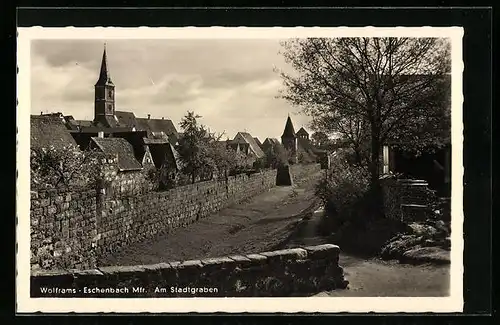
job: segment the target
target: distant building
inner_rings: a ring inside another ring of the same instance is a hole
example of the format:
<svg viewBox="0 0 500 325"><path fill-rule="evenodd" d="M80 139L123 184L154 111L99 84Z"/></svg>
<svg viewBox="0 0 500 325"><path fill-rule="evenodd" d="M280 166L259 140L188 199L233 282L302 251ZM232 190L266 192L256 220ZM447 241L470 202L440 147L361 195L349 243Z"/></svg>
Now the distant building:
<svg viewBox="0 0 500 325"><path fill-rule="evenodd" d="M293 125L291 118L288 116L285 126L284 132L283 133L281 137L283 147L290 153L290 159L293 163L297 161L297 138Z"/></svg>
<svg viewBox="0 0 500 325"><path fill-rule="evenodd" d="M257 138L259 137L254 137L254 140L261 149L262 149L262 142Z"/></svg>
<svg viewBox="0 0 500 325"><path fill-rule="evenodd" d="M282 145L277 138L266 138L262 144L262 150L266 153L271 153L275 152L277 147L280 146L282 147Z"/></svg>
<svg viewBox="0 0 500 325"><path fill-rule="evenodd" d="M234 150L254 157L257 159L263 158L265 155L261 148L255 140L249 133L245 132L238 132L233 140L228 141L228 146Z"/></svg>
<svg viewBox="0 0 500 325"><path fill-rule="evenodd" d="M117 156L117 163L119 171L133 171L142 170L143 166L138 160L134 153L134 149L129 142L122 138L114 138L92 137L89 146L90 149L98 150L103 153L107 155Z"/></svg>

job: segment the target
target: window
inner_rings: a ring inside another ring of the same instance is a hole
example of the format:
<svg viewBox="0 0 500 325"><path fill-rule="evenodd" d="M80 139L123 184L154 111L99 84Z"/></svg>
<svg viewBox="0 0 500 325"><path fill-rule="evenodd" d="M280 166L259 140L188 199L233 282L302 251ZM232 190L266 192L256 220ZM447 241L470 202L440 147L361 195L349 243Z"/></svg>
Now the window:
<svg viewBox="0 0 500 325"><path fill-rule="evenodd" d="M108 90L108 98L112 99L113 95L113 91L112 90Z"/></svg>

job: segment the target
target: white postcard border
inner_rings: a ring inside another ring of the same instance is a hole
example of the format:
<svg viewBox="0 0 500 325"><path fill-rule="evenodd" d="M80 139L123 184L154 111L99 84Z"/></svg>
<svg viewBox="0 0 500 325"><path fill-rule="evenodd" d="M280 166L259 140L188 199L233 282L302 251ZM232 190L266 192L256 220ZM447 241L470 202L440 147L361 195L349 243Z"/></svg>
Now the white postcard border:
<svg viewBox="0 0 500 325"><path fill-rule="evenodd" d="M18 62L17 91L18 102L17 113L17 157L16 219L17 225L16 288L17 312L74 312L83 313L106 312L204 313L225 312L233 313L244 312L267 313L284 312L288 313L305 312L440 312L462 312L463 308L463 166L463 162L462 81L463 66L462 55L463 27L368 27L358 28L344 27L326 28L322 27L256 28L238 27L234 28L218 27L152 28L148 27L128 28L103 27L87 28L66 27L62 28L31 27L18 29ZM36 39L210 39L274 39L310 37L361 37L446 37L452 40L452 185L452 217L450 281L450 297L404 297L400 298L372 297L317 297L295 298L113 298L30 298L30 189L29 171L30 123L30 41Z"/></svg>

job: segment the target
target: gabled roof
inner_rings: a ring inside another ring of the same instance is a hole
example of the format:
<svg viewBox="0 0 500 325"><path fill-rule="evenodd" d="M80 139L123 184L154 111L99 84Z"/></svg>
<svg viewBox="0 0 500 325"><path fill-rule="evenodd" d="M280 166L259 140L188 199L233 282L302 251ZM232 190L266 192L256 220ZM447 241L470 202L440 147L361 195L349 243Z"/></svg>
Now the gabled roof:
<svg viewBox="0 0 500 325"><path fill-rule="evenodd" d="M133 112L121 111L115 111L115 115L118 120L118 124L121 126L132 127L130 128L135 127L137 128L138 124L135 116Z"/></svg>
<svg viewBox="0 0 500 325"><path fill-rule="evenodd" d="M249 133L245 132L238 132L235 137L232 141L232 143L236 143L243 144L245 143L249 145L251 151L259 158L261 158L265 156L264 152L262 150L255 140Z"/></svg>
<svg viewBox="0 0 500 325"><path fill-rule="evenodd" d="M291 120L290 116L288 116L283 134L282 133L282 137L295 137L296 135L294 129L293 124Z"/></svg>
<svg viewBox="0 0 500 325"><path fill-rule="evenodd" d="M174 124L171 120L165 119L136 118L138 127L137 128L141 130L145 130L152 135L154 131L160 133L162 132L169 137L171 143L175 144L179 138L179 136Z"/></svg>
<svg viewBox="0 0 500 325"><path fill-rule="evenodd" d="M256 137L252 138L254 139L258 146L262 148L262 142Z"/></svg>
<svg viewBox="0 0 500 325"><path fill-rule="evenodd" d="M309 133L302 127L297 131L296 135L301 136L299 135L304 135L309 136Z"/></svg>
<svg viewBox="0 0 500 325"><path fill-rule="evenodd" d="M269 144L274 145L281 144L279 140L275 138L266 138L263 144L263 145L265 144Z"/></svg>
<svg viewBox="0 0 500 325"><path fill-rule="evenodd" d="M282 151L286 150L284 148L278 139L274 138L266 138L263 144L262 143L263 150L269 152L269 150L276 152Z"/></svg>
<svg viewBox="0 0 500 325"><path fill-rule="evenodd" d="M70 145L76 146L77 144L63 121L60 116L48 115L47 116L41 115L31 115L30 122L30 130L31 148L38 147L40 148L52 146L61 148L62 147Z"/></svg>
<svg viewBox="0 0 500 325"><path fill-rule="evenodd" d="M122 138L106 138L92 137L91 140L104 154L118 155L118 166L121 171L136 170L142 169L142 165L136 158L134 154L134 150L131 144L126 140Z"/></svg>
<svg viewBox="0 0 500 325"><path fill-rule="evenodd" d="M120 127L118 120L116 116L107 115L101 116L103 115L95 117L97 118L91 123L95 126L99 127L108 128L115 128Z"/></svg>
<svg viewBox="0 0 500 325"><path fill-rule="evenodd" d="M148 146L154 163L156 168L160 168L166 163L167 165L174 166L178 170L182 169L182 165L179 153L175 149L169 142L164 143L150 143Z"/></svg>

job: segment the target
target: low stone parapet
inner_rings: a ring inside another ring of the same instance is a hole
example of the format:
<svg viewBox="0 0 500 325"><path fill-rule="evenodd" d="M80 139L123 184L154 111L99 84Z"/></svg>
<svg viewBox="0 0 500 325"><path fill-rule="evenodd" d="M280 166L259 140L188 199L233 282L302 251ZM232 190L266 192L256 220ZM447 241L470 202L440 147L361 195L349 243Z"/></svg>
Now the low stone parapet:
<svg viewBox="0 0 500 325"><path fill-rule="evenodd" d="M307 296L326 290L345 289L349 283L344 278L343 268L338 265L340 248L336 245L327 244L318 246L298 248L244 255L239 255L178 262L169 262L151 265L123 266L112 266L86 270L38 271L31 273L31 297L109 297L117 298L132 297L274 297Z"/></svg>

